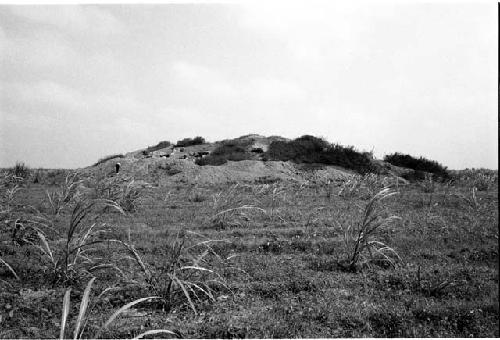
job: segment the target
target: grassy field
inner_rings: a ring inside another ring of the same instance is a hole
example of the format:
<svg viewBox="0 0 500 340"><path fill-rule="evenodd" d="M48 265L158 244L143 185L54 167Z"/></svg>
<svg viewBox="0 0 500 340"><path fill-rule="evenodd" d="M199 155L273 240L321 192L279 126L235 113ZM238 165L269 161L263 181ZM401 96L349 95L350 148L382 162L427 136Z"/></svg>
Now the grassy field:
<svg viewBox="0 0 500 340"><path fill-rule="evenodd" d="M441 183L429 180L403 185L381 176L371 175L325 185L279 181L265 184L245 183L210 186L180 184L170 187L160 187L123 177L97 178L66 177L65 173L33 181L33 175L24 180L3 174L0 243L0 338L35 338L74 337L130 338L155 330L159 333L143 336L203 338L414 337L499 337L498 259L498 174L469 171L453 174L454 181Z"/></svg>

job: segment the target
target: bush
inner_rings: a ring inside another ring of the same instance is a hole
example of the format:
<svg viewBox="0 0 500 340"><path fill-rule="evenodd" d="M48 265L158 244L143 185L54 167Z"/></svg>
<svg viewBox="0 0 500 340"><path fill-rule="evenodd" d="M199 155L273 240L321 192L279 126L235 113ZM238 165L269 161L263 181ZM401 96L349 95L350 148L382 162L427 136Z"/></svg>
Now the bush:
<svg viewBox="0 0 500 340"><path fill-rule="evenodd" d="M205 144L206 142L204 138L199 136L196 137L191 139L192 138L184 138L184 139L177 142L176 147L185 147L194 145L198 145Z"/></svg>
<svg viewBox="0 0 500 340"><path fill-rule="evenodd" d="M168 141L160 141L157 145L153 146L149 146L145 151L146 151L146 153L152 152L165 148L169 147L172 144Z"/></svg>
<svg viewBox="0 0 500 340"><path fill-rule="evenodd" d="M158 169L165 170L166 172L169 176L173 176L174 175L182 172L183 171L175 167L170 164L166 164L164 165L160 164L158 167Z"/></svg>
<svg viewBox="0 0 500 340"><path fill-rule="evenodd" d="M470 187L476 187L478 191L486 191L493 187L498 187L498 170L478 169L467 169L453 172L450 176L454 180L459 182L463 185Z"/></svg>
<svg viewBox="0 0 500 340"><path fill-rule="evenodd" d="M418 170L413 170L410 172L406 173L402 175L402 179L403 178L409 181L422 181L426 179L426 173L422 171Z"/></svg>
<svg viewBox="0 0 500 340"><path fill-rule="evenodd" d="M117 158L122 158L126 157L122 154L113 154L115 155L110 155L100 159L93 165L96 166L97 166L109 160Z"/></svg>
<svg viewBox="0 0 500 340"><path fill-rule="evenodd" d="M253 158L252 157L251 153L246 150L251 143L251 141L239 141L231 140L229 141L224 141L209 155L203 158L196 160L196 164L201 166L206 165L214 165L216 166L224 164L228 161L239 161L249 159Z"/></svg>
<svg viewBox="0 0 500 340"><path fill-rule="evenodd" d="M434 174L439 177L445 179L449 178L449 174L447 168L435 161L427 159L423 157L415 158L410 155L398 153L396 153L384 156L384 161L385 161L393 165L408 168L416 171L410 176L416 179L422 177L420 172L426 172Z"/></svg>
<svg viewBox="0 0 500 340"><path fill-rule="evenodd" d="M317 163L329 165L337 165L360 172L362 174L375 171L375 168L370 159L367 155L357 151L351 146L346 147L338 144L331 144L320 138L308 135L306 135L291 141L273 141L270 145L269 149L265 154L265 159L270 160L292 161L296 163Z"/></svg>
<svg viewBox="0 0 500 340"><path fill-rule="evenodd" d="M32 170L23 162L16 162L15 166L9 169L8 171L10 175L15 177L15 179L20 180L24 180L30 177Z"/></svg>

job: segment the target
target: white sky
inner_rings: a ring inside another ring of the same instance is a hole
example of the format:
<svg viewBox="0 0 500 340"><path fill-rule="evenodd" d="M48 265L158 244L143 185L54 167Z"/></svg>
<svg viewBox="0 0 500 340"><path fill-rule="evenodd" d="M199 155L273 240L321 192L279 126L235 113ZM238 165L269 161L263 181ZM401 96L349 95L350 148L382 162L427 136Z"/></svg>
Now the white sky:
<svg viewBox="0 0 500 340"><path fill-rule="evenodd" d="M307 2L273 2L267 1L224 4L185 4L78 6L0 6L0 168L22 160L32 167L78 167L90 165L100 157L139 149L163 140L175 141L200 135L212 141L253 133L294 138L304 134L322 136L331 142L355 146L361 150L374 150L377 157L397 151L434 159L453 169L472 167L498 168L497 3L386 3L351 1Z"/></svg>

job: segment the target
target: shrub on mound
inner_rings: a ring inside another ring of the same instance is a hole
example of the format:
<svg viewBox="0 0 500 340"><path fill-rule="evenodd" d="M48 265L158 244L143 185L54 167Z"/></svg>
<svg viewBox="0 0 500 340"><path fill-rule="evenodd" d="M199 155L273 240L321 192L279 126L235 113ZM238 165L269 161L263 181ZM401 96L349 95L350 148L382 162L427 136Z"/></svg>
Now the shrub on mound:
<svg viewBox="0 0 500 340"><path fill-rule="evenodd" d="M423 157L416 158L410 155L400 153L396 152L397 153L386 155L383 160L393 165L408 168L414 170L415 178L416 179L420 178L423 171L424 172L431 173L439 177L444 178L449 178L447 167L443 166L437 162L432 160L427 159Z"/></svg>
<svg viewBox="0 0 500 340"><path fill-rule="evenodd" d="M205 144L206 142L204 138L199 136L198 136L194 138L184 138L184 139L177 142L176 147L185 147L195 145Z"/></svg>
<svg viewBox="0 0 500 340"><path fill-rule="evenodd" d="M26 179L31 176L32 170L23 162L18 162L20 161L16 162L15 166L9 169L9 173L14 176L19 178Z"/></svg>
<svg viewBox="0 0 500 340"><path fill-rule="evenodd" d="M122 154L113 154L115 155L110 155L105 157L98 160L94 165L95 166L99 165L109 160L117 158L124 158L124 155Z"/></svg>
<svg viewBox="0 0 500 340"><path fill-rule="evenodd" d="M152 152L165 148L169 147L172 144L168 141L161 141L156 145L154 146L150 146L145 150L147 153Z"/></svg>
<svg viewBox="0 0 500 340"><path fill-rule="evenodd" d="M253 158L252 155L246 150L251 143L251 141L242 141L230 140L228 141L224 141L209 155L203 158L197 160L196 163L201 166L206 165L214 165L216 166L225 164L228 161L239 161Z"/></svg>
<svg viewBox="0 0 500 340"><path fill-rule="evenodd" d="M350 146L346 147L338 144L331 144L323 139L308 135L306 135L291 141L273 141L270 145L269 149L265 154L265 159L270 160L291 161L297 163L315 163L341 166L345 168L354 170L362 174L375 171L375 168L370 158L365 154L357 151L354 147Z"/></svg>

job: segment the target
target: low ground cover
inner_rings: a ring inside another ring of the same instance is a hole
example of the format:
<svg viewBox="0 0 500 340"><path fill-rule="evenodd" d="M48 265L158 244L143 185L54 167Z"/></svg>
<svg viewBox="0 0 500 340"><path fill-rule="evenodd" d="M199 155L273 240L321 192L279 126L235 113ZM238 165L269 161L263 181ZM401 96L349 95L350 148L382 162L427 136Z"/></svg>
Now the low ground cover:
<svg viewBox="0 0 500 340"><path fill-rule="evenodd" d="M194 186L182 183L172 187L144 186L135 188L131 198L126 188L132 179L118 177L97 179L103 183L90 183L90 179L75 177L72 183L67 175L35 183L31 180L13 178L7 173L2 177L0 254L0 338L52 338L61 336L61 324L65 325L65 337L131 338L152 330L158 333L143 336L205 338L388 337L499 337L498 260L498 173L468 171L454 175L452 182L416 182L402 186L376 175L357 178L357 185L346 181L324 185L283 181L268 183L251 182L222 185ZM133 209L103 209L88 211L81 217L82 203L103 199L124 204L133 199ZM62 193L56 210L46 193ZM387 184L391 186L381 199L373 199ZM68 247L68 226L77 228ZM66 259L67 250L71 261L64 265L56 259ZM77 191L63 190L65 185L71 187L80 186ZM377 248L391 260L377 253ZM50 261L49 250L56 262Z"/></svg>

